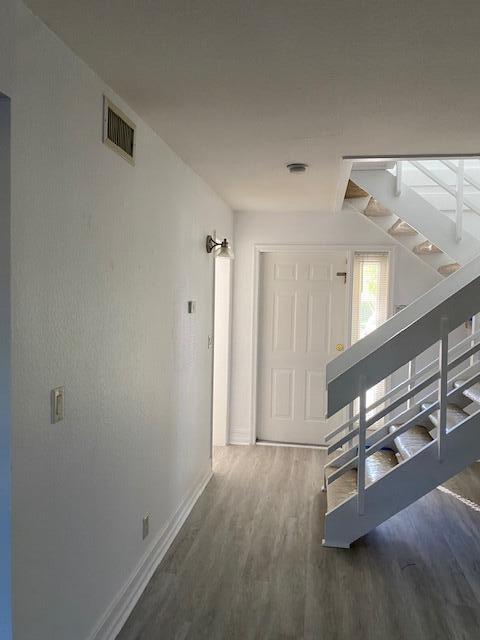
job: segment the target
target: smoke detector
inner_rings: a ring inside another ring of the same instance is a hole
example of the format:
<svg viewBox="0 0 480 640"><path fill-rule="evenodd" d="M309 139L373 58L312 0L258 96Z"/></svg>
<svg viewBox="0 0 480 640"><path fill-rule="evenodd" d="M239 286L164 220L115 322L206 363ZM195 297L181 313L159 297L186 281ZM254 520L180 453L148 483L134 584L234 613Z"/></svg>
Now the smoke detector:
<svg viewBox="0 0 480 640"><path fill-rule="evenodd" d="M303 173L307 170L308 165L304 163L291 163L287 165L287 169L288 169L290 173Z"/></svg>

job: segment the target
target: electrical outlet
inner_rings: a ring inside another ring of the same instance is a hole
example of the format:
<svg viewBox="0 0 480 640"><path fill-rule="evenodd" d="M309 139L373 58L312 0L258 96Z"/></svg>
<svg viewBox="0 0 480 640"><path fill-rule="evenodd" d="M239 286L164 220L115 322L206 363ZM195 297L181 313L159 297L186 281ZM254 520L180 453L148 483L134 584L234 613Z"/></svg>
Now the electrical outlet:
<svg viewBox="0 0 480 640"><path fill-rule="evenodd" d="M143 517L142 524L142 539L145 540L149 534L149 521L150 515L148 514Z"/></svg>
<svg viewBox="0 0 480 640"><path fill-rule="evenodd" d="M56 388L52 390L51 395L51 416L52 424L62 421L64 418L64 387L62 386Z"/></svg>

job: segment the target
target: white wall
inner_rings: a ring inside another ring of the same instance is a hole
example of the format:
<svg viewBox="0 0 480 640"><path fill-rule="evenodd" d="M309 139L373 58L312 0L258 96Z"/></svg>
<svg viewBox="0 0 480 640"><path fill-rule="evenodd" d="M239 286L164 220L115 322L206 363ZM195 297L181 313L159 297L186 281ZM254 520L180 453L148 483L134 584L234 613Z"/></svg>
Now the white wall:
<svg viewBox="0 0 480 640"><path fill-rule="evenodd" d="M11 298L10 293L11 271L10 246L10 100L0 93L0 638L7 640L11 637L11 493Z"/></svg>
<svg viewBox="0 0 480 640"><path fill-rule="evenodd" d="M408 304L438 282L439 275L392 240L363 216L348 209L336 214L324 213L288 213L280 214L244 212L236 213L234 219L235 248L231 392L230 417L230 436L232 442L244 443L249 441L252 424L252 383L254 274L254 248L256 244L315 244L357 246L395 246L397 259L395 270L394 305Z"/></svg>
<svg viewBox="0 0 480 640"><path fill-rule="evenodd" d="M11 453L10 449L11 429L11 368L10 353L11 347L10 264L10 160L9 137L10 133L9 114L10 106L6 96L11 96L12 84L12 39L11 26L13 14L13 1L5 0L0 5L0 638L7 640L11 639L11 579L10 572L11 550L11 531L10 510L11 488Z"/></svg>
<svg viewBox="0 0 480 640"><path fill-rule="evenodd" d="M13 76L13 32L11 28L14 15L15 0L3 0L0 4L0 92L7 96L11 96Z"/></svg>
<svg viewBox="0 0 480 640"><path fill-rule="evenodd" d="M15 17L5 26L16 38L13 96L12 230L13 312L13 453L14 623L16 640L86 640L177 510L210 472L212 354L207 347L207 337L213 328L213 259L204 249L205 236L215 228L220 236L232 237L232 214L219 198L69 50L18 2ZM135 169L101 143L103 91L113 98L137 124L137 161ZM50 425L50 390L57 385L66 385L65 421ZM150 513L150 536L142 542L142 515ZM188 316L187 300L197 300L197 313Z"/></svg>
<svg viewBox="0 0 480 640"><path fill-rule="evenodd" d="M213 445L218 446L225 446L228 442L229 404L230 360L231 314L231 300L232 260L221 258L215 261L215 302L214 325L214 365L213 388Z"/></svg>

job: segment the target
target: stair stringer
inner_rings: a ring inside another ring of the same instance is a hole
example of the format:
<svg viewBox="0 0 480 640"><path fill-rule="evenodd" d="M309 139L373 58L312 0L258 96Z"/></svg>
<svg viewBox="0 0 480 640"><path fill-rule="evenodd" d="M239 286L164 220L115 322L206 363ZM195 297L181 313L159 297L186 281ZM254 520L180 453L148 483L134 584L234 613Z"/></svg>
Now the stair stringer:
<svg viewBox="0 0 480 640"><path fill-rule="evenodd" d="M352 170L351 178L356 184L369 193L383 205L415 229L438 247L446 254L462 265L467 263L480 253L480 240L464 229L461 242L456 242L455 231L455 222L438 210L408 186L402 184L402 191L399 196L395 194L396 178L390 172L383 170Z"/></svg>
<svg viewBox="0 0 480 640"><path fill-rule="evenodd" d="M395 467L380 479L365 489L365 508L363 516L357 513L357 496L353 496L325 515L325 534L324 545L348 548L350 544L449 479L480 458L480 410L457 425L446 434L445 456L442 460L438 460L438 444L435 439L414 456Z"/></svg>

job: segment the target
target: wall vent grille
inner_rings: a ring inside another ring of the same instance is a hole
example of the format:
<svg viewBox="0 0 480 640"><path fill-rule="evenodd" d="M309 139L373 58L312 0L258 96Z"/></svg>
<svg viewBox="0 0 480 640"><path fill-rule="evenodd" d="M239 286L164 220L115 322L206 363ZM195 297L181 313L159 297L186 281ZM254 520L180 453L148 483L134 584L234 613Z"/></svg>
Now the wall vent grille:
<svg viewBox="0 0 480 640"><path fill-rule="evenodd" d="M104 97L103 141L108 146L133 165L135 161L135 134L136 126L126 115L111 102L108 98Z"/></svg>

